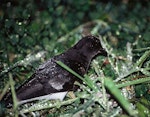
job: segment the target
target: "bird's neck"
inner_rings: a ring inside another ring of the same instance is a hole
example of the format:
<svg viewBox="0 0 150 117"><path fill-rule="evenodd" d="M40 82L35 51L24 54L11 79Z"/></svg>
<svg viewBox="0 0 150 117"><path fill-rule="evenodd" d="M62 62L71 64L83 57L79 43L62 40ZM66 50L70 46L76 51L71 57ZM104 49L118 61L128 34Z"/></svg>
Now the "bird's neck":
<svg viewBox="0 0 150 117"><path fill-rule="evenodd" d="M75 61L81 64L83 64L81 65L85 68L86 72L88 68L91 61L91 57L84 55L85 54L77 50L72 49L71 52L72 53L70 56L70 50L65 54L68 54L68 56L70 60Z"/></svg>

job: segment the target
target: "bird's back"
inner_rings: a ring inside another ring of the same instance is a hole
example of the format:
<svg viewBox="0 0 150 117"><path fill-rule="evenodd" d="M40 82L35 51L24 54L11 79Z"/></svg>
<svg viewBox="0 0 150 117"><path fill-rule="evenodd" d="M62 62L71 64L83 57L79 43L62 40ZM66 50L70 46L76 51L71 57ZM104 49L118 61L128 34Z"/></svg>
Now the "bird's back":
<svg viewBox="0 0 150 117"><path fill-rule="evenodd" d="M20 101L29 99L33 98L50 94L58 92L62 92L66 91L73 90L73 85L75 80L80 80L74 76L74 75L67 71L56 63L56 61L60 61L62 62L79 74L81 75L85 74L85 67L83 63L79 61L81 60L77 58L76 59L71 57L75 56L79 56L78 54L72 56L67 53L65 53L55 56L47 61L41 65L39 67L30 78L23 83L16 91L17 99ZM10 96L9 96L4 100L9 100L10 102Z"/></svg>

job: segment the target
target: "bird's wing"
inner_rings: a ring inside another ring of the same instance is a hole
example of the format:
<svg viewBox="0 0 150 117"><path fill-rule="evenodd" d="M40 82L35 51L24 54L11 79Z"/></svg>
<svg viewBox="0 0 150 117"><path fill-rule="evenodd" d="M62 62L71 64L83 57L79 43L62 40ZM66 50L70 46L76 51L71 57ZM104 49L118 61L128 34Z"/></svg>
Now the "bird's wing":
<svg viewBox="0 0 150 117"><path fill-rule="evenodd" d="M75 77L67 71L62 68L58 65L57 64L53 59L50 59L50 60L46 62L40 66L39 67L30 79L27 81L20 87L18 89L16 92L17 94L17 98L20 100L28 99L37 97L53 93L67 91L71 88L72 88L74 82L72 82L72 78Z"/></svg>

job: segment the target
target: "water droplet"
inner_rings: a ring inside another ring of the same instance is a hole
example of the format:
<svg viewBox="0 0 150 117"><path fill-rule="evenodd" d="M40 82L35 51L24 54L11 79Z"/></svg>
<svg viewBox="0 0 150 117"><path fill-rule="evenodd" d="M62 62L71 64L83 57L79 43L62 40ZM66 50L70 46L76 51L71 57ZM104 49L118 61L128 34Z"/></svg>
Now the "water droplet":
<svg viewBox="0 0 150 117"><path fill-rule="evenodd" d="M120 32L118 31L116 31L116 35L120 35Z"/></svg>
<svg viewBox="0 0 150 117"><path fill-rule="evenodd" d="M28 14L28 17L30 17L30 14Z"/></svg>
<svg viewBox="0 0 150 117"><path fill-rule="evenodd" d="M24 37L28 36L26 35L28 34L24 33Z"/></svg>
<svg viewBox="0 0 150 117"><path fill-rule="evenodd" d="M22 22L19 22L18 25L22 25Z"/></svg>
<svg viewBox="0 0 150 117"><path fill-rule="evenodd" d="M16 35L16 38L19 38L19 35Z"/></svg>
<svg viewBox="0 0 150 117"><path fill-rule="evenodd" d="M137 36L140 38L143 36L139 35Z"/></svg>

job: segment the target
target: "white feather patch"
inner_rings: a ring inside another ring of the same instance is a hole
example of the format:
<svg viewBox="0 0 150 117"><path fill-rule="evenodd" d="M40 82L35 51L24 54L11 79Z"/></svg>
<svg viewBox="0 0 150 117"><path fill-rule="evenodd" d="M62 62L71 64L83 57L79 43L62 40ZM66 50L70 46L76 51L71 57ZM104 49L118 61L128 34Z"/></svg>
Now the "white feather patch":
<svg viewBox="0 0 150 117"><path fill-rule="evenodd" d="M38 100L44 100L42 99L50 100L54 100L58 99L62 101L65 97L68 92L67 91L65 92L52 93L47 95L42 96L29 99L25 100L23 100L19 101L19 105L22 104L33 101Z"/></svg>

